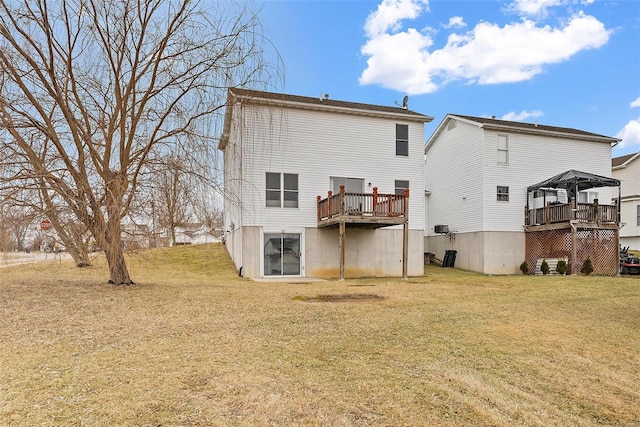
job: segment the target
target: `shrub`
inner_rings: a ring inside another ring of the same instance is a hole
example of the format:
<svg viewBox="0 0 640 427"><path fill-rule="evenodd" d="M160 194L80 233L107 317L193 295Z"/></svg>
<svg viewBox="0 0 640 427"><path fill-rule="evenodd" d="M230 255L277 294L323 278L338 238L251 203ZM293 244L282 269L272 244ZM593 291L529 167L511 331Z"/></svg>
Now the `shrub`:
<svg viewBox="0 0 640 427"><path fill-rule="evenodd" d="M594 269L593 264L590 258L591 257L587 257L583 263L580 272L583 274L588 275L592 273Z"/></svg>
<svg viewBox="0 0 640 427"><path fill-rule="evenodd" d="M547 259L543 259L541 266L541 270L543 274L544 275L545 275L549 274L550 270L550 268L546 260Z"/></svg>
<svg viewBox="0 0 640 427"><path fill-rule="evenodd" d="M526 261L523 261L520 265L520 267L519 268L522 273L526 275L528 273L529 269L528 265Z"/></svg>
<svg viewBox="0 0 640 427"><path fill-rule="evenodd" d="M556 271L561 275L565 275L566 274L568 270L568 266L566 261L564 260L559 260L556 267Z"/></svg>

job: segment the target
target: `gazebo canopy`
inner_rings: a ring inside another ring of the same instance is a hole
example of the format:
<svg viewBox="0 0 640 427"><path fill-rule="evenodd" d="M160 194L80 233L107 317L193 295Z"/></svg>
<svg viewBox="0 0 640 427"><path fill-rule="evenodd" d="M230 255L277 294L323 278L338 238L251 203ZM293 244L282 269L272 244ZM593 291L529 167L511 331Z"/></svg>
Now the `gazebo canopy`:
<svg viewBox="0 0 640 427"><path fill-rule="evenodd" d="M575 193L584 190L597 187L620 187L620 181L616 179L579 171L575 170L569 170L534 185L528 186L527 191L530 192L543 188L548 188L565 189L571 194L575 195Z"/></svg>

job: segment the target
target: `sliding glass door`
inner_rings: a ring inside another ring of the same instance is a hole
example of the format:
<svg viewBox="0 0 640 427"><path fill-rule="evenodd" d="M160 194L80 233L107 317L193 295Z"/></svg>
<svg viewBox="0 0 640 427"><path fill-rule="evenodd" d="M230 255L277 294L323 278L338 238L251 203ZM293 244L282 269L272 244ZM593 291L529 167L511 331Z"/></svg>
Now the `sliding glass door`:
<svg viewBox="0 0 640 427"><path fill-rule="evenodd" d="M292 233L264 233L264 276L277 276L300 275L301 271L301 247L300 234Z"/></svg>

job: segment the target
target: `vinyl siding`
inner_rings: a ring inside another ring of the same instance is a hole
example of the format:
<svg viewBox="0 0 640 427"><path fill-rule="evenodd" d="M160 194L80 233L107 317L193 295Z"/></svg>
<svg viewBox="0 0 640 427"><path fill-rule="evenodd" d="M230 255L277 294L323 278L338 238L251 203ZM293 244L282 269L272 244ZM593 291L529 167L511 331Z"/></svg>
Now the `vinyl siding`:
<svg viewBox="0 0 640 427"><path fill-rule="evenodd" d="M431 143L425 157L425 190L432 192L427 198L425 235L434 235L433 226L439 224L448 225L450 230L459 233L486 231L522 232L527 193L527 187L562 172L573 169L611 177L610 157L612 149L608 143L583 141L570 139L487 130L461 120L457 120L457 127L447 130L447 123L443 123L443 129ZM498 135L506 135L508 139L508 165L498 164ZM612 190L606 187L592 190L597 192L601 203L610 203ZM496 192L498 186L509 186L509 202L497 201Z"/></svg>
<svg viewBox="0 0 640 427"><path fill-rule="evenodd" d="M616 169L612 171L613 177L621 181L621 197L640 195L640 159L637 158L624 168ZM626 223L624 227L620 229L620 236L625 238L632 237L636 237L640 236L640 226L637 225L637 206L640 205L640 197L631 199L623 200L621 204L621 222ZM614 192L613 197L617 197L617 193ZM640 249L640 247L635 247L631 246L635 249ZM636 240L633 245L637 245Z"/></svg>
<svg viewBox="0 0 640 427"><path fill-rule="evenodd" d="M607 176L611 176L610 166L611 148L607 143L593 142L493 131L484 131L484 200L484 222L482 231L522 231L526 201L526 188L543 180L571 169ZM497 160L497 142L499 134L509 136L509 165L498 165ZM496 187L500 185L509 186L509 202L500 202L496 200ZM608 204L611 199L612 189L604 187L591 190L598 192L601 203Z"/></svg>
<svg viewBox="0 0 640 427"><path fill-rule="evenodd" d="M410 180L410 213L409 228L422 230L424 223L424 204L423 155L424 125L419 123L314 111L246 106L235 109L242 112L236 117L235 130L241 133L240 142L242 146L242 225L291 228L315 227L317 223L316 199L318 195L324 198L330 189L330 177L335 176L357 178L363 178L365 182L365 192L371 192L377 185L379 193L393 193L395 180ZM265 172L298 174L299 195L297 208L265 208ZM403 123L409 125L409 157L395 156L395 123Z"/></svg>
<svg viewBox="0 0 640 427"><path fill-rule="evenodd" d="M426 235L435 235L433 227L438 224L448 225L450 230L461 233L482 229L483 179L483 163L482 130L476 126L458 120L456 127L450 130L444 129L427 152L424 163L425 173L425 189L431 193L427 198L428 202L427 223L425 230Z"/></svg>

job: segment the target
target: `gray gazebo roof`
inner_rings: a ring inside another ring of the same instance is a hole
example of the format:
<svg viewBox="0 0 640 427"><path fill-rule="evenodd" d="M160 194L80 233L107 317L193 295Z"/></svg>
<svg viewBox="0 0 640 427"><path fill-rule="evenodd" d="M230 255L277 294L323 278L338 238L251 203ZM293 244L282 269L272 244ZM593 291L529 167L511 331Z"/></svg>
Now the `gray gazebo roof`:
<svg viewBox="0 0 640 427"><path fill-rule="evenodd" d="M579 171L575 170L569 170L564 172L527 188L528 192L543 188L559 188L568 190L571 193L597 187L620 187L620 181L616 179Z"/></svg>

